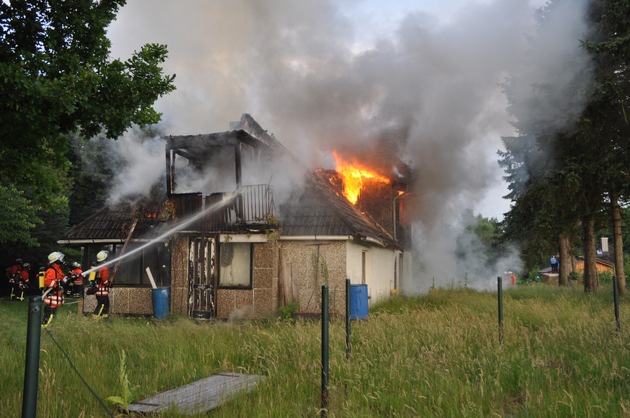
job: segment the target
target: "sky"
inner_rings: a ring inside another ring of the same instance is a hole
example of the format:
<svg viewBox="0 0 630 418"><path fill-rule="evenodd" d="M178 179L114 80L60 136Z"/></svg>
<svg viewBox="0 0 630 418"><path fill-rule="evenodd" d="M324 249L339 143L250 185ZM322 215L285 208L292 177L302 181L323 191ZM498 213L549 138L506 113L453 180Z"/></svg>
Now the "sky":
<svg viewBox="0 0 630 418"><path fill-rule="evenodd" d="M543 29L535 17L536 10L545 4L543 0L389 0L339 0L335 1L259 0L131 0L121 10L109 31L113 57L125 59L147 42L167 44L170 56L164 64L165 73L176 74L176 91L158 100L156 107L164 116L159 130L166 135L203 134L228 130L229 122L238 120L243 113L249 113L308 167L332 168L332 151L366 156L383 144L418 173L413 196L419 202L413 214L418 242L442 252L455 252L452 239L442 244L440 238L467 208L488 218L502 219L510 203L503 197L508 191L497 162L502 137L516 135L503 88L507 82L514 83L512 99L518 101L521 121L536 120L536 115L547 114L562 129L563 114L574 109L547 106L536 98L537 86L551 86L546 93L562 104L571 93L570 84L589 66L580 49L579 39L585 35L584 10L587 0L559 0ZM442 260L439 269L450 264Z"/></svg>

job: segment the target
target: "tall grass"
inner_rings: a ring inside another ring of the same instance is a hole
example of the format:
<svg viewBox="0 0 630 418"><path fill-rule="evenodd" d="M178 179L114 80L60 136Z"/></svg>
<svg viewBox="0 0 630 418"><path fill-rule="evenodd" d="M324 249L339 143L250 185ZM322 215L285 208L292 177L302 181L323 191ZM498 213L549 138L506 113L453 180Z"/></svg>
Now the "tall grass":
<svg viewBox="0 0 630 418"><path fill-rule="evenodd" d="M496 417L626 417L630 416L630 344L627 320L630 316L630 308L624 299L621 305L621 332L616 332L611 291L586 296L580 289L563 289L541 285L511 289L504 292L504 344L499 343L496 293L480 293L466 289L433 290L423 297L398 297L371 309L367 320L352 322L352 351L348 360L345 354L345 329L343 321L335 318L330 327L329 417L425 417L429 416ZM308 417L320 415L321 325L316 321L269 319L245 322L200 322L173 316L163 320L115 317L103 323L76 315L76 307L66 306L51 327L51 334L67 352L77 369L101 398L125 395L136 401L225 370L263 375L267 377L258 388L201 417ZM99 403L83 385L46 331L41 334L38 417L98 417L107 415ZM0 332L5 348L0 354L0 416L15 417L21 412L27 315L27 303L1 301L0 319L5 326ZM179 416L174 410L161 416Z"/></svg>

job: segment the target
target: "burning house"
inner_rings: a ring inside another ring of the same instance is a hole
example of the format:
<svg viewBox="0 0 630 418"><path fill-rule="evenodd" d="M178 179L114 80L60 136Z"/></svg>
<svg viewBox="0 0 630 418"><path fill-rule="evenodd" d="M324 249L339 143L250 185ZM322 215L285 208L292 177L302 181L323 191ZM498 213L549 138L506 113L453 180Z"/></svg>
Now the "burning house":
<svg viewBox="0 0 630 418"><path fill-rule="evenodd" d="M116 284L111 293L111 312L115 314L152 314L151 289L146 270L152 271L157 284L170 287L170 312L197 318L259 317L273 313L280 307L292 304L305 313L319 313L321 284L328 284L331 294L331 311L341 314L345 308L345 281L348 277L353 284L366 284L371 302L386 298L401 285L410 269L409 234L405 225L403 208L410 175L403 163L388 164L388 170L371 171L366 167L345 162L336 154L338 169L310 172L304 169L276 139L246 113L229 131L204 135L165 137L165 184L158 185L150 198L99 211L71 230L63 243L82 246L86 265L100 249L107 248L117 257L124 255L114 266ZM93 308L87 297L85 312Z"/></svg>

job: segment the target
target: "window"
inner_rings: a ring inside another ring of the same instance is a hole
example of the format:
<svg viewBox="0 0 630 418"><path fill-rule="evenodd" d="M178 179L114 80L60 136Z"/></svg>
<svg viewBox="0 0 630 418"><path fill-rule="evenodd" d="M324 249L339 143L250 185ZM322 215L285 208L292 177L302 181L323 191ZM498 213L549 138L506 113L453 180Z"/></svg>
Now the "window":
<svg viewBox="0 0 630 418"><path fill-rule="evenodd" d="M233 243L221 243L220 248L219 286L224 287L251 288L252 282L252 243Z"/></svg>
<svg viewBox="0 0 630 418"><path fill-rule="evenodd" d="M168 266L170 265L167 260L168 253L163 244L158 243L142 249L138 248L145 245L141 243L130 243L126 250L127 256L123 256L119 261L109 264L110 270L112 274L118 265L118 270L115 277L115 285L144 286L151 286L150 282L147 276L145 269L149 266L158 287L170 284ZM119 256L123 246L114 244L106 246L92 246L87 249L88 267L95 266L96 254L101 250L107 250L110 254L107 261L115 260Z"/></svg>

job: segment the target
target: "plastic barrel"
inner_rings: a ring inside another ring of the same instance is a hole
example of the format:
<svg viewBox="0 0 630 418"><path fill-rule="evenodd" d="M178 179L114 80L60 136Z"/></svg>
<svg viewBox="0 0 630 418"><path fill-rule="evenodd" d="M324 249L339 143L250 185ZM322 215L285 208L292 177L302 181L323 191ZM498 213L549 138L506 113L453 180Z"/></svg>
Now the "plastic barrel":
<svg viewBox="0 0 630 418"><path fill-rule="evenodd" d="M358 284L354 285L350 284L350 320L364 319L368 317L368 289L366 284Z"/></svg>
<svg viewBox="0 0 630 418"><path fill-rule="evenodd" d="M153 310L155 318L163 318L169 315L170 299L170 287L158 287L152 290L152 296Z"/></svg>

